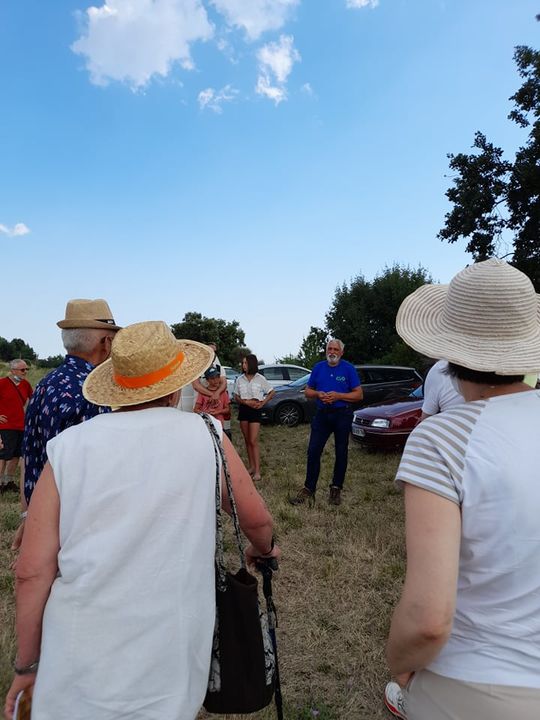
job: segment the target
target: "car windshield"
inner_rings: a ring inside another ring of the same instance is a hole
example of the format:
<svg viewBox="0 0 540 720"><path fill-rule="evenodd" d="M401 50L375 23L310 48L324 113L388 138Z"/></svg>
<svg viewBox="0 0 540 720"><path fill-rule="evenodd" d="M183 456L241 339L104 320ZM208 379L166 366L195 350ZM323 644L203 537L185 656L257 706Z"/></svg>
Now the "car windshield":
<svg viewBox="0 0 540 720"><path fill-rule="evenodd" d="M287 385L288 388L294 387L297 388L301 388L306 385L309 379L311 373L309 373L305 375L292 382Z"/></svg>

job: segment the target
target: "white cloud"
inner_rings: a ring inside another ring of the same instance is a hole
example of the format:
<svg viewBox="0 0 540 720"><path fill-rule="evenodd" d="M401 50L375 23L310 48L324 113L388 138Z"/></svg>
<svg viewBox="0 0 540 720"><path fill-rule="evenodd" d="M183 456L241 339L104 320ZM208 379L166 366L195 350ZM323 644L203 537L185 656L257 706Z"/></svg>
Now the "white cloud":
<svg viewBox="0 0 540 720"><path fill-rule="evenodd" d="M212 4L225 18L228 25L238 28L243 29L250 40L255 40L263 33L270 30L279 30L287 20L292 9L299 4L300 0L211 0Z"/></svg>
<svg viewBox="0 0 540 720"><path fill-rule="evenodd" d="M111 80L128 83L134 89L143 88L155 75L166 77L175 62L179 62L184 69L192 69L194 65L189 47L194 42L211 38L214 31L201 0L106 0L101 7L89 6L84 16L86 30L71 47L72 51L84 56L91 81L97 85L107 85Z"/></svg>
<svg viewBox="0 0 540 720"><path fill-rule="evenodd" d="M368 7L373 9L378 6L380 0L346 0L346 7L350 9L356 9Z"/></svg>
<svg viewBox="0 0 540 720"><path fill-rule="evenodd" d="M212 88L207 88L199 93L198 98L200 109L203 110L207 108L218 114L222 114L222 104L225 102L229 102L234 100L238 94L238 90L229 85L225 85L221 90L216 91Z"/></svg>
<svg viewBox="0 0 540 720"><path fill-rule="evenodd" d="M9 237L16 237L25 235L30 233L30 229L23 223L17 223L11 228L5 225L0 224L0 233L8 236Z"/></svg>
<svg viewBox="0 0 540 720"><path fill-rule="evenodd" d="M303 94L310 96L314 96L315 94L313 89L310 83L308 82L307 82L302 85L300 89Z"/></svg>
<svg viewBox="0 0 540 720"><path fill-rule="evenodd" d="M257 56L259 63L259 73L256 86L256 92L274 101L276 105L287 98L286 83L294 63L301 60L300 53L293 47L294 40L292 36L281 35L278 42L270 42L259 49Z"/></svg>

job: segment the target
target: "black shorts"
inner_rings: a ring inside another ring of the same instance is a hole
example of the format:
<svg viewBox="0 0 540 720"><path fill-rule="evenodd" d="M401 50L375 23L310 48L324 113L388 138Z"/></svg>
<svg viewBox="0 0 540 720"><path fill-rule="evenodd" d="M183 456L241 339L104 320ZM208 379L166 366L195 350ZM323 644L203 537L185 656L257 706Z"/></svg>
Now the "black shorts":
<svg viewBox="0 0 540 720"><path fill-rule="evenodd" d="M23 434L23 430L0 429L0 435L2 439L3 447L0 451L0 460L8 460L21 457L22 444Z"/></svg>
<svg viewBox="0 0 540 720"><path fill-rule="evenodd" d="M246 421L250 423L261 423L261 410L253 408L246 405L242 404L239 405L238 420L241 421Z"/></svg>

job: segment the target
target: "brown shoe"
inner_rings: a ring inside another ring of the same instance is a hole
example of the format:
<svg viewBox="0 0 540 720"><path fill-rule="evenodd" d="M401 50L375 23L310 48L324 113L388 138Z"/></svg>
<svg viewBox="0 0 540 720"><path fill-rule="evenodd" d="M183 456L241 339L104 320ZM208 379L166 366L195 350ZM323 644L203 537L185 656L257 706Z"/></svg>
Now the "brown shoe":
<svg viewBox="0 0 540 720"><path fill-rule="evenodd" d="M314 502L315 497L315 493L305 487L302 487L295 497L289 497L289 503L292 505L301 505L307 501Z"/></svg>
<svg viewBox="0 0 540 720"><path fill-rule="evenodd" d="M341 498L341 488L336 486L331 486L330 489L328 499L328 503L332 505L340 505L342 501Z"/></svg>

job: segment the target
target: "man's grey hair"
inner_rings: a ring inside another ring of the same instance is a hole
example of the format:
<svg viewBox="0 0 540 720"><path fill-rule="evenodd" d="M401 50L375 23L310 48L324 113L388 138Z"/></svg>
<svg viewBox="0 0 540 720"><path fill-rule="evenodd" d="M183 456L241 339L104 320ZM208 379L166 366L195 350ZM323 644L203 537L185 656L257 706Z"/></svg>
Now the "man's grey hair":
<svg viewBox="0 0 540 720"><path fill-rule="evenodd" d="M14 370L19 368L18 367L22 364L27 365L26 361L20 358L18 359L14 359L9 362L10 370Z"/></svg>
<svg viewBox="0 0 540 720"><path fill-rule="evenodd" d="M76 354L81 353L86 355L91 353L95 350L101 339L104 335L104 331L99 329L85 328L77 328L73 329L62 329L62 342L67 353L72 354Z"/></svg>
<svg viewBox="0 0 540 720"><path fill-rule="evenodd" d="M326 344L326 348L331 342L338 344L339 347L341 352L343 352L345 346L343 342L340 340L336 338L329 338Z"/></svg>

